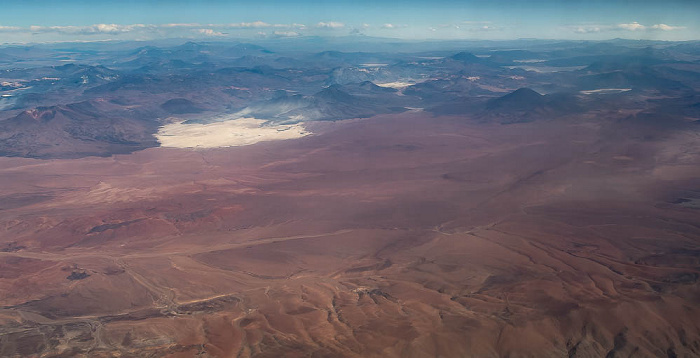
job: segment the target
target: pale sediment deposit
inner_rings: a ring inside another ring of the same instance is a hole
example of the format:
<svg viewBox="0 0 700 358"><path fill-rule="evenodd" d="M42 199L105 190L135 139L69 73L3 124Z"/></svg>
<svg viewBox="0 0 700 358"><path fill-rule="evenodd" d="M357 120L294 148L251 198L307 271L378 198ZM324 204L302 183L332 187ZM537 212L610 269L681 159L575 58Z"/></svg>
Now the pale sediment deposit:
<svg viewBox="0 0 700 358"><path fill-rule="evenodd" d="M588 95L593 94L609 94L625 92L633 90L630 88L600 88L602 89L588 90L581 91L581 93Z"/></svg>
<svg viewBox="0 0 700 358"><path fill-rule="evenodd" d="M304 128L302 123L282 125L267 124L266 121L254 118L242 118L206 124L196 123L175 122L162 126L156 135L157 140L164 147L189 148L206 148L240 146L248 145L263 141L281 140L298 138L312 134Z"/></svg>
<svg viewBox="0 0 700 358"><path fill-rule="evenodd" d="M415 84L416 83L412 83L399 81L395 82L377 83L375 84L380 87L399 89L403 89L406 88Z"/></svg>

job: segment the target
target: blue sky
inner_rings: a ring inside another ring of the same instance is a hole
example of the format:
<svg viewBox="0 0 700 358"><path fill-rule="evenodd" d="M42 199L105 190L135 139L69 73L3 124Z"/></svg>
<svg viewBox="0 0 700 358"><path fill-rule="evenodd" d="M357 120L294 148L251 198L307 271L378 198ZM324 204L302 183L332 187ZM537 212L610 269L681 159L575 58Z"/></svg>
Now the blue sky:
<svg viewBox="0 0 700 358"><path fill-rule="evenodd" d="M514 0L471 1L439 0L430 1L342 0L267 0L245 1L203 0L114 0L110 1L58 0L3 0L0 15L0 43L17 42L82 41L113 39L206 38L256 38L314 36L344 36L352 34L409 39L505 39L528 38L561 39L607 39L614 38L680 40L700 40L700 1L676 0L663 1L637 0L580 1Z"/></svg>

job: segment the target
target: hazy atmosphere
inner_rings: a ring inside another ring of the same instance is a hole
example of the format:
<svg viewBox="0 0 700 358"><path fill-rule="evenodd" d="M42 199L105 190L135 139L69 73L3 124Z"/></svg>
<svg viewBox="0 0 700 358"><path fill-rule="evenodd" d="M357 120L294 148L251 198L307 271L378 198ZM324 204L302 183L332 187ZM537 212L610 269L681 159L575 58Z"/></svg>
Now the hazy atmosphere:
<svg viewBox="0 0 700 358"><path fill-rule="evenodd" d="M168 38L198 38L202 39L253 38L258 39L309 36L364 36L409 39L504 39L531 38L587 40L613 39L697 40L700 3L690 0L652 1L592 0L556 1L551 0L531 1L517 0L471 1L440 0L434 1L353 1L331 0L284 1L280 0L244 1L207 0L193 1L164 1L152 0L136 1L30 0L5 0L0 18L0 42L11 43L62 41L131 40L148 40Z"/></svg>

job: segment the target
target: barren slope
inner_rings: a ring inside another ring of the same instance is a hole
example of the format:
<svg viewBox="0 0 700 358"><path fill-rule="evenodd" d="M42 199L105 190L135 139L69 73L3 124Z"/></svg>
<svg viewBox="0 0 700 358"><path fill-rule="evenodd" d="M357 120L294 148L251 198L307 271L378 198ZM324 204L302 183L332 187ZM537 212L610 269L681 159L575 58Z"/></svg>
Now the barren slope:
<svg viewBox="0 0 700 358"><path fill-rule="evenodd" d="M442 357L691 357L700 355L700 210L700 142L697 131L655 132L655 140L631 131L610 130L613 119L585 118L504 125L472 124L465 118L431 117L419 111L364 120L309 124L312 137L240 147L199 150L153 148L128 155L72 160L0 159L0 339L0 356L246 357L251 356Z"/></svg>

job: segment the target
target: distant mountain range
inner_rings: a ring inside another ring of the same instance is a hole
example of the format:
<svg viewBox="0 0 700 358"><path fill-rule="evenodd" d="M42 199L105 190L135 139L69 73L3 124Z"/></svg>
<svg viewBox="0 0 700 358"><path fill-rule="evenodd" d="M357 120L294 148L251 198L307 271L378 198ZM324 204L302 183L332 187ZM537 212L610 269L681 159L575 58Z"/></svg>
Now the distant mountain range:
<svg viewBox="0 0 700 358"><path fill-rule="evenodd" d="M298 39L283 43L268 40L261 43L191 42L175 45L126 43L112 44L81 44L0 47L0 154L9 155L50 157L104 155L157 145L152 136L169 117L181 117L189 122L206 122L219 118L253 117L280 123L372 117L379 114L403 112L408 108L422 108L436 115L462 116L465 120L507 123L562 118L570 115L612 110L660 114L668 121L692 121L697 112L697 92L700 87L700 45L694 42L680 43L615 41L587 42L518 41L514 42L445 42L441 48L429 43L390 43L369 39L337 40L347 47L339 51L322 39ZM90 108L76 107L75 103L92 104Z"/></svg>

